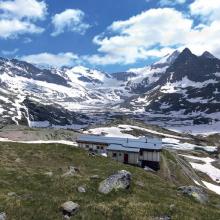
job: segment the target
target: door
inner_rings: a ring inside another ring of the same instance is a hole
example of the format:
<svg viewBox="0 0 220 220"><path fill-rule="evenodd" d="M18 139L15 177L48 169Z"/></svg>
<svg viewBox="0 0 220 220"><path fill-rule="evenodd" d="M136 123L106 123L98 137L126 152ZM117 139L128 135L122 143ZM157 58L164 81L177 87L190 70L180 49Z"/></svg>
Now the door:
<svg viewBox="0 0 220 220"><path fill-rule="evenodd" d="M126 152L124 155L124 163L128 163L128 154Z"/></svg>

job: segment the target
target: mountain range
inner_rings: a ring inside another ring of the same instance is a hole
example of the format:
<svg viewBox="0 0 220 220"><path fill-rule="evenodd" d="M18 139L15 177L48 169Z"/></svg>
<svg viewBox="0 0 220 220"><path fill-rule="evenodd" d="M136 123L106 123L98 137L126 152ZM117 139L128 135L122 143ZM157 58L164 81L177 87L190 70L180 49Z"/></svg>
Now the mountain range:
<svg viewBox="0 0 220 220"><path fill-rule="evenodd" d="M159 123L172 125L176 123L197 124L201 124L218 123L220 108L220 60L208 52L204 52L201 56L194 55L190 50L186 48L182 52L176 51L164 57L159 61L143 68L135 69L131 69L125 72L112 73L110 74L99 70L91 69L81 66L57 68L45 69L20 60L0 58L0 124L25 124L31 127L35 126L44 127L50 126L59 127L80 128L88 124L100 122L105 119L106 115L111 118L117 115L126 114L130 116L155 123Z"/></svg>

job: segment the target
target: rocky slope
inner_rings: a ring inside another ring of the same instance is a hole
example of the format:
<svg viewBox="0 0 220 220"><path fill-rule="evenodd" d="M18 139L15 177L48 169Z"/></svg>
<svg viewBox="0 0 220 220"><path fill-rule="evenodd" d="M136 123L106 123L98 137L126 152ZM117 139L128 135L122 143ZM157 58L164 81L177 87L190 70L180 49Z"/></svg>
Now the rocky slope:
<svg viewBox="0 0 220 220"><path fill-rule="evenodd" d="M193 124L208 123L213 123L219 118L220 104L220 60L215 57L206 51L202 56L197 56L191 53L190 49L185 49L167 69L165 73L161 76L159 80L152 84L150 88L143 94L130 101L130 105L136 110L142 108L143 112L147 112L160 115L171 115L182 118L193 119Z"/></svg>

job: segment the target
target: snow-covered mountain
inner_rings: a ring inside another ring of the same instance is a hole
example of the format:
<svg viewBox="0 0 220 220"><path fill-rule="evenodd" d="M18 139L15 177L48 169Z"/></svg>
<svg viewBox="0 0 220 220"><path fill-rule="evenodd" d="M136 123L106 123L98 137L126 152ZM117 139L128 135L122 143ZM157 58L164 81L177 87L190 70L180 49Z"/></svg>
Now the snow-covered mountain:
<svg viewBox="0 0 220 220"><path fill-rule="evenodd" d="M30 125L39 125L46 126L50 123L55 125L66 124L70 125L72 124L84 122L85 116L81 114L82 110L86 110L90 111L94 109L98 110L100 109L104 110L122 101L122 97L127 97L131 94L125 88L123 81L118 80L109 74L96 70L89 69L82 66L77 66L72 68L50 69L42 69L26 62L12 59L12 60L1 58L0 61L0 107L1 123L14 123L18 124L23 123L27 123Z"/></svg>
<svg viewBox="0 0 220 220"><path fill-rule="evenodd" d="M137 69L131 69L126 72L122 72L110 74L97 70L88 68L81 66L46 69L35 66L29 63L13 59L12 60L0 58L0 123L28 124L30 126L65 126L69 127L80 126L100 119L96 114L91 117L90 112L100 112L104 113L103 120L109 114L111 118L117 112L127 111L136 116L142 117L141 114L148 115L159 115L160 117L174 114L185 118L194 117L193 120L198 123L208 122L206 116L216 115L220 110L220 61L208 52L204 52L201 56L195 56L189 49L185 49L181 54L177 51L164 57L159 61L149 66Z"/></svg>
<svg viewBox="0 0 220 220"><path fill-rule="evenodd" d="M191 53L190 49L185 49L167 69L165 73L160 78L160 79L153 84L150 90L130 101L129 105L136 111L142 109L143 112L146 112L161 116L159 117L175 116L179 118L187 118L185 119L193 118L192 124L207 123L212 123L219 119L220 105L220 60L215 57L206 51L202 56L197 56Z"/></svg>
<svg viewBox="0 0 220 220"><path fill-rule="evenodd" d="M152 65L141 68L127 70L130 72L137 74L129 80L128 79L127 85L130 89L132 91L135 93L140 94L142 94L152 87L150 86L154 83L164 74L166 70L175 60L178 56L179 55L179 51L175 51L171 54L168 54L165 56L160 60Z"/></svg>

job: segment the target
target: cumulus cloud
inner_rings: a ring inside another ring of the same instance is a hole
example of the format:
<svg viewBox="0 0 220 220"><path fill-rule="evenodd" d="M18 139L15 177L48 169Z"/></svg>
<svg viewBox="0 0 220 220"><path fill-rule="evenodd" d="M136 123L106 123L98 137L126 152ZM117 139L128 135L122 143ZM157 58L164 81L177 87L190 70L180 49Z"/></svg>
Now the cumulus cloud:
<svg viewBox="0 0 220 220"><path fill-rule="evenodd" d="M104 55L94 55L88 58L88 60L103 64L103 63L107 63L107 59L111 64L115 63L126 64L135 63L139 59L144 59L155 54L155 50L151 49L156 47L163 48L169 48L176 45L186 41L192 26L193 21L185 17L182 13L175 10L175 9L166 8L160 9L151 9L142 13L132 17L127 20L123 21L117 21L113 22L111 26L108 27L108 32L112 32L110 38L103 33L99 35L94 37L93 42L99 46L98 51ZM166 54L166 50L158 50L157 54L159 54L162 56Z"/></svg>
<svg viewBox="0 0 220 220"><path fill-rule="evenodd" d="M6 39L7 38L15 38L19 35L24 34L32 34L41 33L45 30L42 28L38 27L32 23L31 23L27 21L22 21L15 19L9 20L5 19L1 19L0 22L0 38Z"/></svg>
<svg viewBox="0 0 220 220"><path fill-rule="evenodd" d="M22 34L32 34L41 33L45 30L43 28L39 27L35 24L35 21L43 19L46 16L47 12L47 6L45 2L44 1L28 0L16 0L12 1L1 1L0 4L0 38L14 38Z"/></svg>
<svg viewBox="0 0 220 220"><path fill-rule="evenodd" d="M43 19L45 16L47 12L47 6L45 2L44 1L30 0L16 0L12 1L1 1L0 4L0 10L1 10L5 13L1 16L6 17L10 17L15 18L15 17L19 18L38 19Z"/></svg>
<svg viewBox="0 0 220 220"><path fill-rule="evenodd" d="M71 52L62 53L54 54L45 52L45 53L34 54L21 57L20 59L33 64L48 66L53 66L57 67L68 66L75 65L73 64L78 63L79 59L78 55L75 54Z"/></svg>
<svg viewBox="0 0 220 220"><path fill-rule="evenodd" d="M141 59L145 60L151 57L161 57L171 52L175 49L182 49L185 47L189 47L194 53L199 55L206 50L212 52L215 56L220 57L220 47L219 43L220 29L220 19L214 18L208 22L202 22L195 26L193 17L188 14L186 15L179 11L173 8L160 8L156 9L151 9L123 21L115 21L106 29L108 30L94 37L93 41L98 47L98 53L90 56L84 56L84 59L93 64L101 65L114 64L131 64L136 62ZM203 0L196 0L190 5L191 13L195 3ZM201 10L195 14L204 14L203 10ZM207 8L212 8L211 6Z"/></svg>
<svg viewBox="0 0 220 220"><path fill-rule="evenodd" d="M52 19L52 23L54 26L54 32L50 35L55 36L56 36L66 31L75 32L83 35L90 26L90 25L84 22L85 13L82 11L78 9L67 9L61 13L55 15Z"/></svg>
<svg viewBox="0 0 220 220"><path fill-rule="evenodd" d="M162 6L171 6L179 4L183 4L187 1L185 0L160 0L159 4Z"/></svg>
<svg viewBox="0 0 220 220"><path fill-rule="evenodd" d="M190 5L190 11L192 15L194 15L198 16L204 21L209 20L207 21L211 21L220 20L220 1L216 0L196 0L191 4Z"/></svg>

